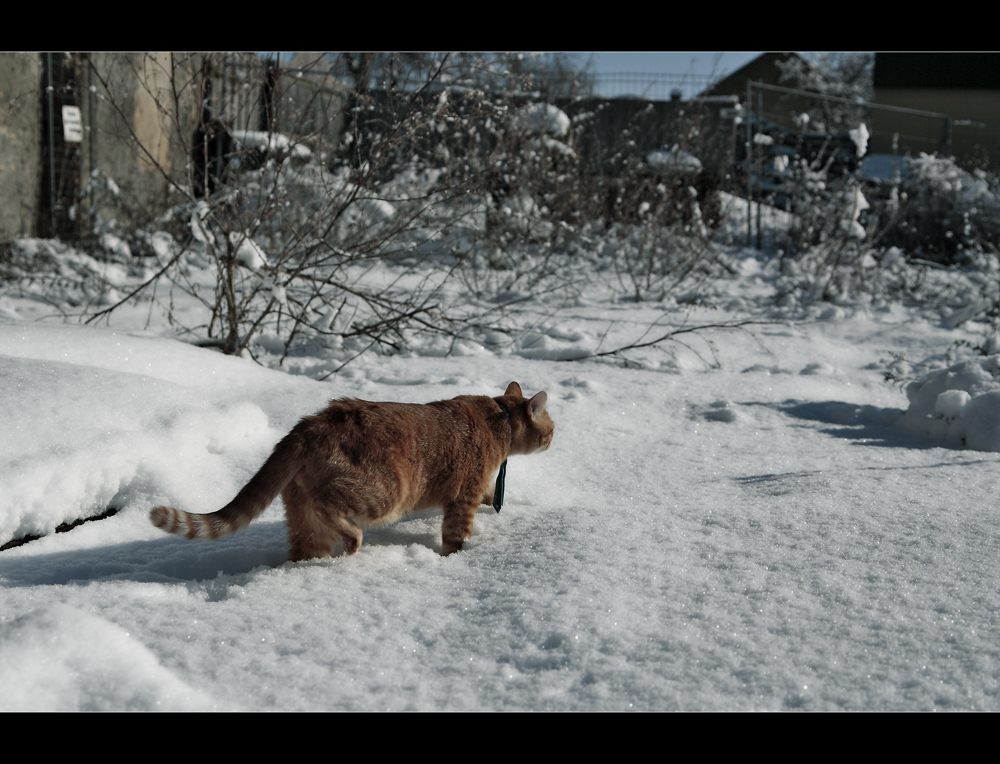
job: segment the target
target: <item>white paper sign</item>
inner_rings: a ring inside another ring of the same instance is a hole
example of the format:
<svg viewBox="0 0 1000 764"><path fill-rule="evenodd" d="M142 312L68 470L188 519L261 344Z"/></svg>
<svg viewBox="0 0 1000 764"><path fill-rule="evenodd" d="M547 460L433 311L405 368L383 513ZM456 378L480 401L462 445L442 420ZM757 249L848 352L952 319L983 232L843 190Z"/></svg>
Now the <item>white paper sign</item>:
<svg viewBox="0 0 1000 764"><path fill-rule="evenodd" d="M75 106L62 106L62 113L64 136L65 142L82 142L83 134L81 113L79 107Z"/></svg>

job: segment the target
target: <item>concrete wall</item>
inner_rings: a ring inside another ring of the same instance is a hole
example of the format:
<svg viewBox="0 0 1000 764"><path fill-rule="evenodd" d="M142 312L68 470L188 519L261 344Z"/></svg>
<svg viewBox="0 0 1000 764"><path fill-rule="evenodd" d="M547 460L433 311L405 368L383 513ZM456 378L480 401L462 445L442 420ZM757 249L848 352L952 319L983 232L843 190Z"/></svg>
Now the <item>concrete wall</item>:
<svg viewBox="0 0 1000 764"><path fill-rule="evenodd" d="M105 220L114 217L129 225L142 224L183 198L174 184L188 185L187 162L192 134L199 116L200 92L198 76L203 56L164 52L140 53L93 53L95 98L93 116L85 110L85 121L96 128L93 165L88 152L84 165L85 175L95 168L115 182L121 193L117 200L106 194L96 194L98 215ZM176 85L176 100L172 80Z"/></svg>
<svg viewBox="0 0 1000 764"><path fill-rule="evenodd" d="M74 205L74 232L63 235L89 236L94 229L91 204L101 222L114 219L126 227L142 225L187 197L183 189L193 186L190 173L192 138L202 116L202 105L207 97L214 117L222 117L233 129L260 129L260 89L267 69L262 59L251 53L210 54L177 52L98 52L53 55L77 68L74 91L61 93L65 101L80 106L84 131L83 143L73 144L72 183L56 182L67 201L59 209ZM0 52L0 244L18 237L43 235L48 227L48 147L44 141L45 90L43 83L45 54ZM303 57L282 71L277 102L279 131L305 136L315 148L329 152L338 144L343 100L341 87L331 76L325 57ZM107 192L107 182L91 183L93 170L112 181L118 195ZM57 141L61 140L61 121L56 124Z"/></svg>
<svg viewBox="0 0 1000 764"><path fill-rule="evenodd" d="M40 153L41 135L40 67L38 53L1 52L0 57L0 243L19 237L36 235L35 220L40 189L41 159Z"/></svg>
<svg viewBox="0 0 1000 764"><path fill-rule="evenodd" d="M71 172L78 175L71 184L57 182L61 189L71 188L79 235L89 235L93 222L89 214L91 198L102 221L114 218L126 225L141 224L183 198L176 185L188 185L187 167L192 135L201 112L200 71L205 55L163 52L137 53L74 54L77 67L76 93L66 94L66 100L80 106L84 131L83 143L75 144L80 160ZM43 54L0 52L0 243L19 237L42 235L48 224L40 219L47 215L48 199L42 199L49 157L43 120L45 98ZM86 188L94 168L114 181L119 193L88 193ZM56 136L61 141L61 121L57 121ZM75 199L81 189L84 198Z"/></svg>

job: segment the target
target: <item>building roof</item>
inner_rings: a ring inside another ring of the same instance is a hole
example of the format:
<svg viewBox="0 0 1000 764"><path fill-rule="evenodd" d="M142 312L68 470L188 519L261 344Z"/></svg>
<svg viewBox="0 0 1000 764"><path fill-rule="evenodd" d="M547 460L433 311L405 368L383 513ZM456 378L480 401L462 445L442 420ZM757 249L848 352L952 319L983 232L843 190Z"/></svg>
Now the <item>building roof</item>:
<svg viewBox="0 0 1000 764"><path fill-rule="evenodd" d="M705 90L703 95L733 94L741 97L745 95L747 80L762 81L767 84L778 85L781 73L775 63L779 61L784 62L794 58L799 59L803 58L794 52L767 52L753 59L732 73L724 77Z"/></svg>
<svg viewBox="0 0 1000 764"><path fill-rule="evenodd" d="M1000 90L1000 53L964 53L877 53L875 61L874 88L994 89Z"/></svg>

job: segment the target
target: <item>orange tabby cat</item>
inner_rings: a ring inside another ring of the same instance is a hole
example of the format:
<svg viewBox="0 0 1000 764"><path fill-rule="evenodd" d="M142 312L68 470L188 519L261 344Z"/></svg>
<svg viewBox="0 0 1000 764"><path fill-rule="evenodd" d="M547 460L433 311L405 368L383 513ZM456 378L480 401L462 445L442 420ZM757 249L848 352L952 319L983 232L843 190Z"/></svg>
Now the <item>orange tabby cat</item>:
<svg viewBox="0 0 1000 764"><path fill-rule="evenodd" d="M227 506L211 514L197 515L163 506L153 508L149 517L155 526L190 539L216 539L247 527L281 492L289 530L292 562L330 555L339 538L348 554L356 553L362 542L362 527L388 524L413 511L439 506L443 508L443 555L459 551L470 532L479 503L494 503L494 477L509 454L529 454L549 447L554 427L545 409L546 392L525 399L518 384L512 381L502 397L463 396L427 404L381 403L349 399L333 401L323 412L302 419L278 444L261 469Z"/></svg>

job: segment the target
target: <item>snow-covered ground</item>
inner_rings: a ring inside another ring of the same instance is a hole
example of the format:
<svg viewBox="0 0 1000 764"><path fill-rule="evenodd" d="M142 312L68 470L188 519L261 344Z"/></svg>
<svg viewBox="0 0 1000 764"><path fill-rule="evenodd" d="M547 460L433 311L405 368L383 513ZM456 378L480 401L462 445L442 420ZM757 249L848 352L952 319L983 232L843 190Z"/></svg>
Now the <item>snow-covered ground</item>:
<svg viewBox="0 0 1000 764"><path fill-rule="evenodd" d="M812 322L780 321L696 332L631 355L641 366L571 358L689 326L747 319L755 290L770 288L765 263L749 250L739 255L741 274L720 285L715 309L623 302L598 292L555 309L539 300L519 342L493 353L466 342L448 357L436 346L395 356L365 355L328 380L323 358L287 359L291 374L184 344L158 324L143 332L150 306L122 310L101 328L39 320L38 304L11 294L0 298L0 419L0 542L33 533L43 538L0 552L0 710L685 710L998 710L1000 704L998 463L996 445L997 365L988 357L944 373L943 353L959 338L982 339L974 326L952 329L918 310L821 308ZM462 553L440 557L440 513L431 511L367 533L358 555L290 564L280 500L245 532L211 544L166 536L147 521L150 507L161 502L203 513L226 504L298 418L339 397L425 402L467 393L499 395L512 379L529 394L546 389L556 432L548 452L510 461L503 512L483 507ZM922 377L910 396L882 379L886 370ZM110 508L118 514L57 534L56 526ZM912 364L937 356L936 376Z"/></svg>

